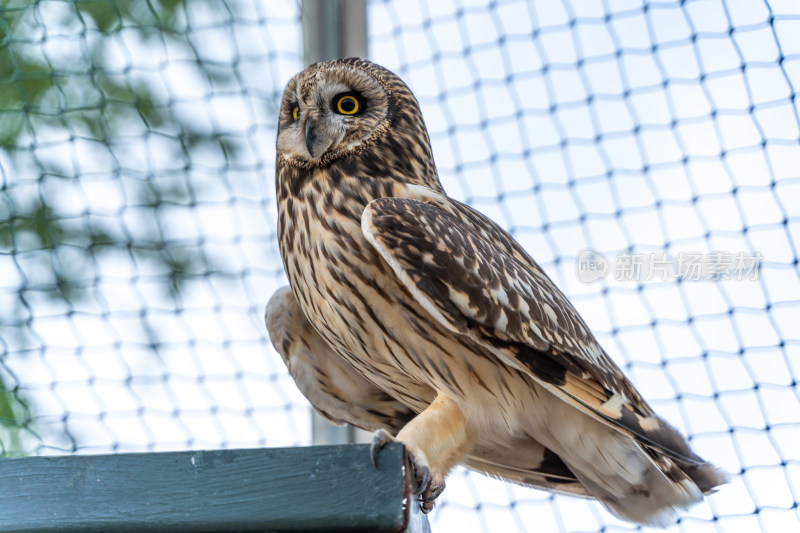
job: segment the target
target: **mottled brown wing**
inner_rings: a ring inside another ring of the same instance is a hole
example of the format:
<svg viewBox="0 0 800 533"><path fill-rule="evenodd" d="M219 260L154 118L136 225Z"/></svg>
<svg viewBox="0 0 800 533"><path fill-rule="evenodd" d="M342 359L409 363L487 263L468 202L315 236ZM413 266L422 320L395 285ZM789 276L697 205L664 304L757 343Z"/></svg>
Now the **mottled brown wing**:
<svg viewBox="0 0 800 533"><path fill-rule="evenodd" d="M372 201L362 214L362 231L421 305L440 323L455 333L467 336L489 347L510 365L527 372L549 390L582 411L682 461L699 465L703 461L691 451L677 431L655 415L624 375L603 350L569 301L511 236L489 219L471 208L435 193L425 192L424 201L408 198L385 198Z"/></svg>
<svg viewBox="0 0 800 533"><path fill-rule="evenodd" d="M312 405L326 420L338 425L348 423L365 430L387 429L396 434L416 413L384 392L361 375L328 345L312 326L301 309L289 287L283 287L274 293L267 306L265 320L273 345L281 356L297 386Z"/></svg>

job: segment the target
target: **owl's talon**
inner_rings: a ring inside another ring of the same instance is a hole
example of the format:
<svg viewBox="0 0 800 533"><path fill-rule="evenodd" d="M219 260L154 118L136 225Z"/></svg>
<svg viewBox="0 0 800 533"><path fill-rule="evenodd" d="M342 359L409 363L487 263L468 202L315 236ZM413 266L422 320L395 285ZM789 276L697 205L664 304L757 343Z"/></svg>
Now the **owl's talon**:
<svg viewBox="0 0 800 533"><path fill-rule="evenodd" d="M420 508L424 513L428 513L433 507L433 502L441 493L444 489L444 481L434 481L431 475L430 468L425 464L417 460L413 454L409 452L408 457L409 466L412 470L411 474L412 486L412 494L419 497L419 502ZM370 447L370 454L373 465L377 468L377 454L378 450L388 443L397 441L398 440L384 429L379 429L373 433L373 437Z"/></svg>
<svg viewBox="0 0 800 533"><path fill-rule="evenodd" d="M429 485L427 490L421 495L420 500L423 503L433 503L435 499L439 497L445 488L445 484L444 480L439 481L435 480L432 480Z"/></svg>
<svg viewBox="0 0 800 533"><path fill-rule="evenodd" d="M370 455L373 465L378 469L377 458L376 458L378 450L386 444L395 440L390 433L383 429L379 429L373 433L372 441L370 447Z"/></svg>
<svg viewBox="0 0 800 533"><path fill-rule="evenodd" d="M413 478L415 485L412 489L412 494L416 496L421 495L426 491L431 479L430 475L430 471L428 467L424 465L419 465L413 460L413 456L410 456L410 461L414 469L414 476Z"/></svg>

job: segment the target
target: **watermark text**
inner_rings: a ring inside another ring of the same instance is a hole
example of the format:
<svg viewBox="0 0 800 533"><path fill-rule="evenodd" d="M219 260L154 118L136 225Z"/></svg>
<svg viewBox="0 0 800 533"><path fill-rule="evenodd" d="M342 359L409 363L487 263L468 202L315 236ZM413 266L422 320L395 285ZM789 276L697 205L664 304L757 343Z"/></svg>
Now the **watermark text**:
<svg viewBox="0 0 800 533"><path fill-rule="evenodd" d="M659 281L668 281L679 279L686 281L718 280L732 280L741 281L758 279L763 256L760 252L740 251L736 252L724 251L703 252L695 251L683 251L675 253L657 252L630 252L620 253L611 258L593 249L584 249L579 254L576 261L576 272L579 280L584 283L594 283L610 277L619 282Z"/></svg>

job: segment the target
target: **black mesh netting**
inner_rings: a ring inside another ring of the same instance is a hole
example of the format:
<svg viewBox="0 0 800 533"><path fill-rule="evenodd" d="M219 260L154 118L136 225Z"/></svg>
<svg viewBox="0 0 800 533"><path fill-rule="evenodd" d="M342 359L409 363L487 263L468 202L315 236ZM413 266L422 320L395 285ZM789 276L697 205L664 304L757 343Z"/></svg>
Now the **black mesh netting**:
<svg viewBox="0 0 800 533"><path fill-rule="evenodd" d="M670 529L683 532L794 531L800 523L800 362L798 250L800 239L800 126L796 87L800 80L800 4L791 0L570 2L454 2L374 1L369 4L369 57L400 74L415 91L426 117L443 183L451 195L475 206L511 230L573 300L596 334L660 413L689 436L698 452L733 473L733 481ZM284 83L303 66L299 6L293 1L44 1L0 3L0 452L7 455L85 453L308 444L310 437L309 409L269 345L261 315L272 290L285 283L275 240L274 169L275 115ZM431 519L435 531L635 531L595 503L519 488L457 469Z"/></svg>

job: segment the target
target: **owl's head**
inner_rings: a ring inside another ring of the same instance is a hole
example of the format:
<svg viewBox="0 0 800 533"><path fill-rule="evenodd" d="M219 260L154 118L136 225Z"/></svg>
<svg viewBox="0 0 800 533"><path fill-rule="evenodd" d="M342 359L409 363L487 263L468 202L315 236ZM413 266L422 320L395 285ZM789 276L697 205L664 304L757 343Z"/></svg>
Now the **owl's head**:
<svg viewBox="0 0 800 533"><path fill-rule="evenodd" d="M369 155L390 159L401 158L418 171L435 176L428 135L416 99L402 80L393 73L371 62L356 57L317 63L297 74L288 84L284 93L280 111L277 144L279 160L296 167L325 167L338 160L354 154Z"/></svg>

